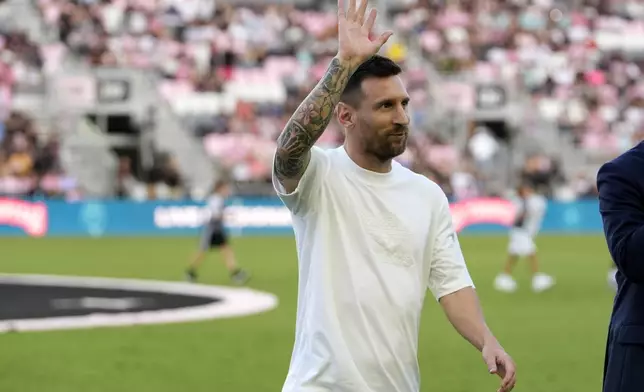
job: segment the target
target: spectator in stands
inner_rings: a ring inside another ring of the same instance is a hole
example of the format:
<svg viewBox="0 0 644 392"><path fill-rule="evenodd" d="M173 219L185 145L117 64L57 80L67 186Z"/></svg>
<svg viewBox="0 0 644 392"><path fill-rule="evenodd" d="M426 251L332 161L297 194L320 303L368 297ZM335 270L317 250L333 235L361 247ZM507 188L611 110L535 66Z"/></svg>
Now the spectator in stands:
<svg viewBox="0 0 644 392"><path fill-rule="evenodd" d="M631 134L642 126L637 99L643 62L633 55L644 50L644 45L627 45L627 36L638 42L641 29L640 8L627 1L581 1L577 2L497 0L483 2L465 0L444 5L440 1L426 0L410 0L393 12L395 25L409 37L409 41L418 41L426 57L440 72L472 75L480 81L502 81L518 87L532 95L540 116L555 122L564 133L572 131L579 147L594 154L610 157L632 146Z"/></svg>
<svg viewBox="0 0 644 392"><path fill-rule="evenodd" d="M408 89L412 97L413 139L408 153L400 157L401 162L437 181L446 191L460 198L497 192L497 187L490 187L490 170L508 150L508 143L482 130L464 143L455 139L435 140L443 131L439 117L466 117L474 106L473 84L480 82L506 83L527 97L526 110L521 116L520 133L541 132L543 123L553 124L564 141L572 138L582 153L603 158L628 149L644 133L644 84L641 80L644 62L631 54L643 51L639 8L623 0L603 1L581 0L574 5L556 0L463 0L456 2L437 0L388 1L394 26L408 40L396 41L384 49L387 55L406 65ZM209 0L194 2L100 1L38 0L38 5L47 24L54 27L69 49L92 66L118 66L142 68L157 72L164 80L158 89L197 138L201 138L208 154L229 169L237 182L265 184L269 177L272 152L277 134L290 114L320 76L334 51L335 15L318 9L298 9L291 5L263 5L238 7ZM16 79L26 79L46 61L25 35L7 34L0 35L0 112L4 106ZM554 196L564 172L574 173L571 182L580 181L575 168L559 167L554 156L542 156L515 163L510 178L519 173L537 183ZM179 197L187 192L177 174L163 174L157 169L148 187L154 197ZM341 144L343 136L332 124L318 144L327 148ZM429 77L424 62L430 64L439 77ZM459 164L467 155L474 158L470 165ZM414 56L420 51L423 62ZM118 193L125 193L120 183Z"/></svg>
<svg viewBox="0 0 644 392"><path fill-rule="evenodd" d="M35 196L42 195L50 197L77 197L77 185L74 179L65 175L58 155L60 144L57 136L51 136L50 140L44 141L39 138L33 122L26 114L18 112L12 112L4 122L0 148L0 195L11 196Z"/></svg>
<svg viewBox="0 0 644 392"><path fill-rule="evenodd" d="M156 157L154 165L148 174L147 183L147 199L157 199L161 200L168 199L180 199L186 196L186 192L175 160L170 154L162 153Z"/></svg>
<svg viewBox="0 0 644 392"><path fill-rule="evenodd" d="M560 180L561 175L558 163L546 155L540 154L534 154L526 159L521 175L521 181L530 184L540 195L553 196L553 186Z"/></svg>
<svg viewBox="0 0 644 392"><path fill-rule="evenodd" d="M135 177L133 173L131 158L123 156L125 157L120 157L116 175L116 197L127 199L129 198L136 199L137 189L141 189L141 184Z"/></svg>

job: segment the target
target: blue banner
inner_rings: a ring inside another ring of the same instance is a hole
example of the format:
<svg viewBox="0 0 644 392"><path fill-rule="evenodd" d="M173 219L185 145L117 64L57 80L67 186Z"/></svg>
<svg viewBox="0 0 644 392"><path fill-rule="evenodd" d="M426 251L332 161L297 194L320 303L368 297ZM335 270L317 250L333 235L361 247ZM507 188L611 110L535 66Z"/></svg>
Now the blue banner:
<svg viewBox="0 0 644 392"><path fill-rule="evenodd" d="M204 204L196 202L156 201L137 202L127 201L82 201L76 202L54 201L34 201L10 199L0 199L0 236L68 236L72 237L131 236L177 236L197 234L209 216L208 211ZM278 198L235 198L228 201L225 214L228 228L232 235L292 235L291 216ZM512 218L511 203L500 199L475 199L469 201L452 204L452 211L457 228L464 233L505 233ZM542 228L543 233L573 234L586 233L602 233L602 224L596 199L566 203L549 201Z"/></svg>

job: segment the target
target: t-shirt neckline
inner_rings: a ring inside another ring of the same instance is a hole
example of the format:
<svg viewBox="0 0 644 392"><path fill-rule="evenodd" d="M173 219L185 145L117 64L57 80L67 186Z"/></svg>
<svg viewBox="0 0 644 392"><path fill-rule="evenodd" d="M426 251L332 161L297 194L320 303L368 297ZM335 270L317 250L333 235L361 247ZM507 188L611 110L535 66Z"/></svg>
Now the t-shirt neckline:
<svg viewBox="0 0 644 392"><path fill-rule="evenodd" d="M376 172L364 168L355 163L346 150L344 144L338 148L338 150L343 162L348 168L351 171L355 174L360 178L374 184L383 184L389 182L393 178L396 167L396 162L393 160L391 170L385 173Z"/></svg>

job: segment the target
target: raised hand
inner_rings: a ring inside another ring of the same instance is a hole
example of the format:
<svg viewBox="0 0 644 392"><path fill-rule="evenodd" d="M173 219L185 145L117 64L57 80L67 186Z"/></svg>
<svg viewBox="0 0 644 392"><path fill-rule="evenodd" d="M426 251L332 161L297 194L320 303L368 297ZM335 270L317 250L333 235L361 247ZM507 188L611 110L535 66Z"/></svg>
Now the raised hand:
<svg viewBox="0 0 644 392"><path fill-rule="evenodd" d="M360 8L356 8L356 0L349 0L348 7L345 12L344 0L338 0L338 32L339 48L337 57L341 60L357 64L360 64L377 53L393 33L389 31L383 33L372 41L370 37L378 13L373 8L365 19L368 0L361 0Z"/></svg>

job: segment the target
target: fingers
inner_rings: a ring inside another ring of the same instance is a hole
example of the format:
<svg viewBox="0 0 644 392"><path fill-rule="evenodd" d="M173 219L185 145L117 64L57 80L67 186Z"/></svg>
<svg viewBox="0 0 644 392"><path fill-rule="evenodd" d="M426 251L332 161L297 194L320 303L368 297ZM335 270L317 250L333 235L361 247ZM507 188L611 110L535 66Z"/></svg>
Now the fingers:
<svg viewBox="0 0 644 392"><path fill-rule="evenodd" d="M487 356L483 358L485 363L486 363L488 370L489 374L496 374L498 369L497 368L497 361L496 363L497 357L494 355L490 356Z"/></svg>
<svg viewBox="0 0 644 392"><path fill-rule="evenodd" d="M361 3L359 8L356 14L356 21L361 25L363 24L365 19L365 15L368 3L368 0L361 0Z"/></svg>
<svg viewBox="0 0 644 392"><path fill-rule="evenodd" d="M504 387L504 392L508 392L511 391L514 387L516 383L516 373L514 367L512 367L512 371L507 371L505 379L504 377L504 382L502 385L503 389Z"/></svg>
<svg viewBox="0 0 644 392"><path fill-rule="evenodd" d="M356 0L349 0L349 5L345 12L344 0L338 0L338 17L345 17L349 21L355 21L361 25L363 25L365 21L365 16L368 3L368 0L361 0L360 6L356 9Z"/></svg>
<svg viewBox="0 0 644 392"><path fill-rule="evenodd" d="M500 392L507 392L511 391L514 387L516 383L516 368L513 362L508 358L504 358L501 365L504 369L504 376L501 382L501 386L499 389Z"/></svg>
<svg viewBox="0 0 644 392"><path fill-rule="evenodd" d="M515 378L510 378L507 383L502 383L501 387L496 391L498 392L510 392L514 389L516 382Z"/></svg>
<svg viewBox="0 0 644 392"><path fill-rule="evenodd" d="M349 0L349 3L348 8L346 12L346 19L350 21L355 19L356 11L356 0Z"/></svg>
<svg viewBox="0 0 644 392"><path fill-rule="evenodd" d="M375 22L377 15L377 10L375 9L371 9L371 10L368 17L366 21L363 25L363 29L366 34L370 34L375 24Z"/></svg>
<svg viewBox="0 0 644 392"><path fill-rule="evenodd" d="M377 15L376 9L371 9L367 18L365 19L366 10L368 5L368 0L362 0L358 9L356 9L356 0L349 0L348 6L345 11L344 0L338 0L338 20L344 20L350 23L354 22L360 25L362 33L367 36L370 36L374 26ZM394 33L390 31L386 31L371 42L377 47L378 51L388 40Z"/></svg>
<svg viewBox="0 0 644 392"><path fill-rule="evenodd" d="M382 33L376 40L378 47L379 48L383 46L393 34L393 32L389 31Z"/></svg>
<svg viewBox="0 0 644 392"><path fill-rule="evenodd" d="M377 10L372 8L367 19L363 25L362 29L365 34L370 35L373 29L377 15ZM384 45L393 34L393 31L386 31L377 38L374 41L378 48L379 49Z"/></svg>

